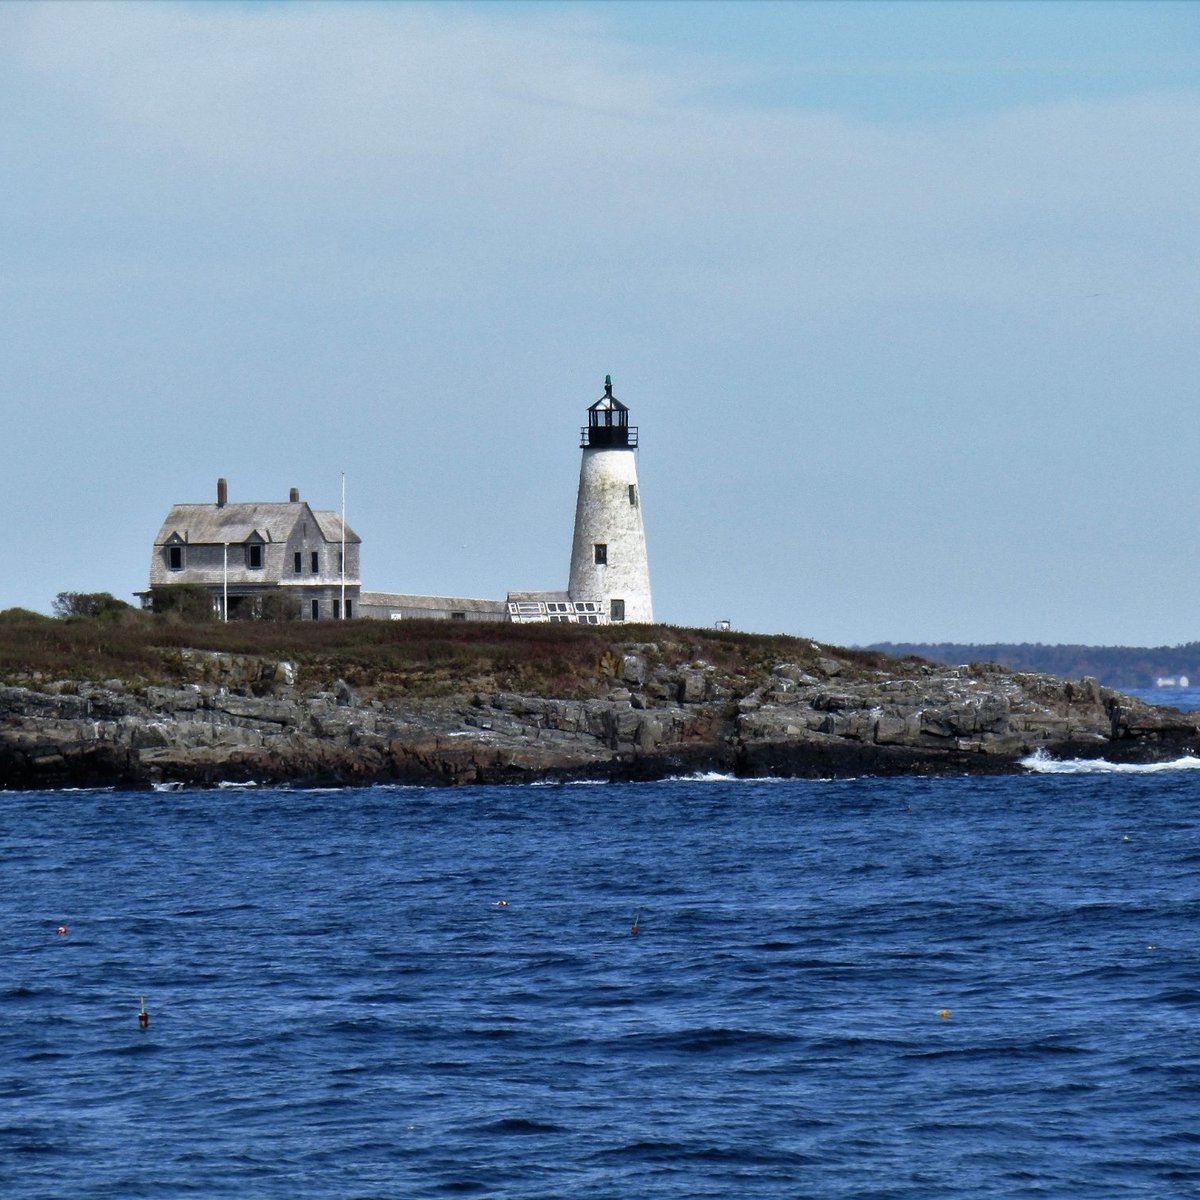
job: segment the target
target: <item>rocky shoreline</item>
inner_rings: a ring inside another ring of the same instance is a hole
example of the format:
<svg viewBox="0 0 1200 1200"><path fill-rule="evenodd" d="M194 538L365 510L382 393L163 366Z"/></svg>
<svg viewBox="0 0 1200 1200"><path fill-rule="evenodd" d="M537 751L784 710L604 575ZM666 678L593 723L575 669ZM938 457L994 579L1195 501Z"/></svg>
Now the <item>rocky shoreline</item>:
<svg viewBox="0 0 1200 1200"><path fill-rule="evenodd" d="M697 661L686 667L654 665L653 645L615 654L597 696L565 700L488 689L440 698L379 699L340 682L331 690L308 691L294 664L206 651L183 652L192 679L174 686L37 680L26 686L0 686L0 788L210 786L222 781L306 785L525 783L585 779L644 780L711 770L743 776L833 777L869 774L1013 773L1030 753L1139 762L1163 761L1197 749L1200 729L1191 715L1150 706L1097 684L987 666L949 667L898 659L887 669L866 669L849 653L809 644L813 653L801 661L780 661L757 681Z"/></svg>

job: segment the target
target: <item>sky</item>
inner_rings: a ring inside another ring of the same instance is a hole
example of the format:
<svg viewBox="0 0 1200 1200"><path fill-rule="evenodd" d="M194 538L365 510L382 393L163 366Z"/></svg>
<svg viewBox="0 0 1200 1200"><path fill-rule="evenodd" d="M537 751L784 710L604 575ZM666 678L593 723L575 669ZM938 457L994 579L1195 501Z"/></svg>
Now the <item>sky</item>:
<svg viewBox="0 0 1200 1200"><path fill-rule="evenodd" d="M337 509L345 473L348 522L362 538L367 589L502 598L508 590L565 587L584 414L609 375L640 431L639 472L657 619L675 624L792 633L838 644L913 641L1169 644L1200 639L1200 415L1197 410L1200 255L1200 5L1191 3L689 3L63 3L0 4L0 496L6 509L0 603L48 612L58 591L108 591L127 599L146 586L152 541L171 503L212 501L221 475L233 500L284 500L293 485L314 507Z"/></svg>

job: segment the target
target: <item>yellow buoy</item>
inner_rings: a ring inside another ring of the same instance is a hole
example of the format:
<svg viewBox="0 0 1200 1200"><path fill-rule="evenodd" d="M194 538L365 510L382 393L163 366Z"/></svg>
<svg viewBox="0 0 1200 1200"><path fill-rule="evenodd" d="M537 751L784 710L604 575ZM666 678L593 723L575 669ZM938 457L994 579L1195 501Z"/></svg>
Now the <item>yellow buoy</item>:
<svg viewBox="0 0 1200 1200"><path fill-rule="evenodd" d="M951 1010L947 1008L943 1008L939 1010L938 1014L941 1019L945 1019L949 1018L951 1014Z"/></svg>

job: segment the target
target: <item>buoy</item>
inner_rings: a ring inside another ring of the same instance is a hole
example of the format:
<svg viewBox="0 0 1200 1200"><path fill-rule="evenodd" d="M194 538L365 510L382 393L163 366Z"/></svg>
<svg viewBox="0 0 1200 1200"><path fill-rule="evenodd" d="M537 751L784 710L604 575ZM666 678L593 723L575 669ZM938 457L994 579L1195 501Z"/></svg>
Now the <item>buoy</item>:
<svg viewBox="0 0 1200 1200"><path fill-rule="evenodd" d="M138 1019L140 1028L144 1029L148 1028L149 1016L145 1006L144 996L140 998L140 1009Z"/></svg>
<svg viewBox="0 0 1200 1200"><path fill-rule="evenodd" d="M508 907L508 901L504 899L501 899L494 902L494 907Z"/></svg>
<svg viewBox="0 0 1200 1200"><path fill-rule="evenodd" d="M63 936L67 935L68 931L68 925L62 924L57 927L57 933L59 936Z"/></svg>
<svg viewBox="0 0 1200 1200"><path fill-rule="evenodd" d="M951 1011L947 1008L940 1009L938 1014L941 1019L947 1019L951 1016Z"/></svg>
<svg viewBox="0 0 1200 1200"><path fill-rule="evenodd" d="M640 931L639 927L640 917L640 911L635 917L632 925L630 931L631 934L638 934Z"/></svg>

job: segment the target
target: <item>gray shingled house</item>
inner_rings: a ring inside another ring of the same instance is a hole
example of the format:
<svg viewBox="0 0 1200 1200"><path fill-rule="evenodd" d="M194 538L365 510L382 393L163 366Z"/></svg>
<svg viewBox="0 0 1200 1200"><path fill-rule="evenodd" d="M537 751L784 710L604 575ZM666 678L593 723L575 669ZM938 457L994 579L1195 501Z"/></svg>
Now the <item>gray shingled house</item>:
<svg viewBox="0 0 1200 1200"><path fill-rule="evenodd" d="M342 616L343 594L346 618L357 615L360 586L360 539L347 525L343 536L342 518L338 512L313 510L293 488L288 502L228 503L226 480L218 480L216 504L180 504L172 506L154 542L148 591L140 594L145 607L153 606L156 591L175 584L201 585L211 593L215 610L220 614L227 596L229 617L257 615L264 594L279 589L296 598L299 615L304 619L335 619Z"/></svg>

